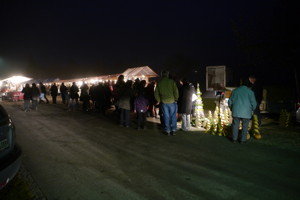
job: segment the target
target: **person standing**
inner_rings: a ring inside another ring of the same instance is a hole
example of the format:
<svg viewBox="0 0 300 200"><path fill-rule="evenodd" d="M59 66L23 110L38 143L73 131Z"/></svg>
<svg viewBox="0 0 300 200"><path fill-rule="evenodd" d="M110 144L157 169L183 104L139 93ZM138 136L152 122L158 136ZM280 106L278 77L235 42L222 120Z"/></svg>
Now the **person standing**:
<svg viewBox="0 0 300 200"><path fill-rule="evenodd" d="M142 80L144 81L141 81L139 86L138 87L137 92L137 96L134 100L134 112L137 113L138 122L137 125L137 129L145 129L145 125L147 110L148 105L149 107L149 101L146 97L146 91L145 87L146 81Z"/></svg>
<svg viewBox="0 0 300 200"><path fill-rule="evenodd" d="M155 107L156 101L154 95L154 90L156 85L155 81L153 81L147 85L146 90L146 96L149 102L148 112L151 117L155 117L158 118L158 107Z"/></svg>
<svg viewBox="0 0 300 200"><path fill-rule="evenodd" d="M32 86L31 91L32 89L32 106L33 110L37 110L38 100L40 96L40 91L38 87L37 87L35 83L33 83Z"/></svg>
<svg viewBox="0 0 300 200"><path fill-rule="evenodd" d="M255 76L251 75L250 77L249 75L249 80L251 84L251 89L254 93L257 104L257 105L254 111L254 114L257 115L258 121L258 125L261 126L261 120L260 105L262 101L263 95L263 88L257 81Z"/></svg>
<svg viewBox="0 0 300 200"><path fill-rule="evenodd" d="M49 103L49 101L47 97L46 87L44 86L42 82L39 83L40 87L41 96L45 98L43 99L45 99L47 104ZM40 103L44 101L42 100L41 98Z"/></svg>
<svg viewBox="0 0 300 200"><path fill-rule="evenodd" d="M177 120L176 116L177 110L177 105L176 101L178 100L179 94L177 86L175 81L169 78L169 72L165 70L163 71L162 72L162 79L158 82L154 92L155 98L159 104L160 103L161 103L163 116L164 118L164 126L166 135L170 135L170 133L174 136L177 129Z"/></svg>
<svg viewBox="0 0 300 200"><path fill-rule="evenodd" d="M30 87L28 83L27 83L23 89L22 88L22 93L24 93L24 110L25 112L29 112L30 110L30 104L31 96L32 92Z"/></svg>
<svg viewBox="0 0 300 200"><path fill-rule="evenodd" d="M193 94L195 93L195 89L193 85L189 82L187 80L183 79L182 82L181 92L180 93L178 102L181 102L179 103L178 104L178 113L182 114L181 115L182 123L182 130L185 131L189 131L190 127L190 117L192 113L192 102Z"/></svg>
<svg viewBox="0 0 300 200"><path fill-rule="evenodd" d="M249 81L244 80L239 88L237 88L233 90L228 102L228 105L232 112L233 121L232 124L232 140L235 144L237 142L239 134L239 131L240 121L242 121L242 129L241 136L239 140L240 143L245 143L247 139L248 127L253 112L257 105L255 98L254 92L248 87Z"/></svg>
<svg viewBox="0 0 300 200"><path fill-rule="evenodd" d="M69 105L69 109L72 109L72 111L75 107L75 102L77 106L78 104L78 100L79 94L78 96L79 89L75 82L73 82L71 87L70 88L70 93L71 103Z"/></svg>
<svg viewBox="0 0 300 200"><path fill-rule="evenodd" d="M88 83L84 83L80 88L81 90L81 94L80 99L83 103L82 107L83 111L89 111L90 107L90 98L89 94L88 90L89 92L89 88L87 84Z"/></svg>
<svg viewBox="0 0 300 200"><path fill-rule="evenodd" d="M63 81L60 87L60 91L62 99L63 104L66 104L66 101L68 93L68 89L65 85Z"/></svg>
<svg viewBox="0 0 300 200"><path fill-rule="evenodd" d="M95 108L96 99L96 95L94 94L96 94L95 89L96 89L96 85L94 84L92 84L89 90L89 95L91 99L92 103L91 106L91 110L94 110Z"/></svg>
<svg viewBox="0 0 300 200"><path fill-rule="evenodd" d="M131 104L131 100L133 96L132 82L131 80L127 80L124 87L120 90L119 102L119 106L120 114L119 112L120 118L120 126L129 127L130 123L130 116Z"/></svg>
<svg viewBox="0 0 300 200"><path fill-rule="evenodd" d="M124 86L125 86L124 75L120 75L118 78L117 82L116 83L113 88L113 92L114 104L116 109L114 110L118 111L119 105L120 92L122 91Z"/></svg>
<svg viewBox="0 0 300 200"><path fill-rule="evenodd" d="M50 89L52 98L53 104L56 104L56 100L58 93L58 89L55 82L54 84L53 82L53 84Z"/></svg>

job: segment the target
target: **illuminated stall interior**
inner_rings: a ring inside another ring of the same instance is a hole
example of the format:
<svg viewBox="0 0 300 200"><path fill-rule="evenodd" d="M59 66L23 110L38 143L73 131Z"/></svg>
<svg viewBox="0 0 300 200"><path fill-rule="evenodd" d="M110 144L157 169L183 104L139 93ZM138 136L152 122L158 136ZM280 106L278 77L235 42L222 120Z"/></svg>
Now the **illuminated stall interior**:
<svg viewBox="0 0 300 200"><path fill-rule="evenodd" d="M6 92L17 91L21 91L23 87L23 83L28 81L32 79L32 78L27 77L23 76L13 76L8 78L7 78L0 81L1 92L5 93Z"/></svg>

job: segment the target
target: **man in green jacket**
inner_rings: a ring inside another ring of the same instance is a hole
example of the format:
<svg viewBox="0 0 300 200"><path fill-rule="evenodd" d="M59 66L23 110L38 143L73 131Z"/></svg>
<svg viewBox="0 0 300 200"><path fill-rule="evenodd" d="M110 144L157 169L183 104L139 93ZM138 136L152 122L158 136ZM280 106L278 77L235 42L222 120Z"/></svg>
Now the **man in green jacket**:
<svg viewBox="0 0 300 200"><path fill-rule="evenodd" d="M254 93L247 85L249 85L248 81L244 80L239 88L233 90L228 102L229 108L231 109L232 113L233 120L232 125L232 139L234 143L237 141L238 137L238 133L239 129L240 121L242 121L242 134L240 139L240 143L244 143L247 139L248 127L253 112L257 105L257 104Z"/></svg>
<svg viewBox="0 0 300 200"><path fill-rule="evenodd" d="M169 78L169 72L164 70L162 73L162 77L161 81L157 84L154 94L156 99L158 103L161 103L161 107L163 115L165 126L165 131L167 135L170 135L171 132L174 136L177 129L177 120L176 116L177 110L177 102L179 95L178 89L176 84L174 80L170 79Z"/></svg>

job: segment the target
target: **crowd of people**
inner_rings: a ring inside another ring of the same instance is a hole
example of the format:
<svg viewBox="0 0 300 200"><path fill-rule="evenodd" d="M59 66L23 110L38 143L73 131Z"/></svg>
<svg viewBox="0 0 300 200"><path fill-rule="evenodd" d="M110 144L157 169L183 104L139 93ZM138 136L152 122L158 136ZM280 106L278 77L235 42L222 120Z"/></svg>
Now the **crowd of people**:
<svg viewBox="0 0 300 200"><path fill-rule="evenodd" d="M96 111L105 114L108 109L115 108L115 113L119 115L118 122L121 127L130 127L131 121L131 113L136 113L137 129L145 129L146 116L160 118L160 124L166 135L175 135L177 130L177 123L179 116L182 123L181 127L182 131L189 131L191 127L191 117L193 113L193 107L195 91L194 85L184 78L177 82L171 78L168 71L162 71L161 76L161 80L157 83L154 81L148 83L144 80L135 79L135 81L129 80L125 81L123 75L119 76L117 81L114 85L109 82L89 85L84 82L79 88L74 81L68 88L63 82L59 87L54 82L49 89L53 104L57 104L57 96L61 94L62 103L66 105L67 110L70 111L80 108L84 111ZM241 87L234 90L229 100L229 106L232 111L233 119L233 141L236 142L238 138L238 127L241 120L243 123L243 130L240 142L245 142L246 127L247 127L254 111L259 117L260 124L260 118L258 104L261 100L260 91L256 86L255 81L255 77L251 76L248 81L244 81ZM27 113L30 109L30 101L32 101L32 109L37 111L38 103L49 103L47 90L43 83L39 82L39 88L34 82L32 85L26 84L22 91L24 94L24 109Z"/></svg>

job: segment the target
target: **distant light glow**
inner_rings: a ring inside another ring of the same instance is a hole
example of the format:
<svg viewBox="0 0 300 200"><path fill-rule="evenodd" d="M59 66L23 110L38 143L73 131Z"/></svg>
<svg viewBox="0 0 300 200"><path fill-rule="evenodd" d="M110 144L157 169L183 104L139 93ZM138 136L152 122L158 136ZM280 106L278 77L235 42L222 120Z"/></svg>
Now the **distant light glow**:
<svg viewBox="0 0 300 200"><path fill-rule="evenodd" d="M82 81L78 81L77 84L79 87L82 86L83 82Z"/></svg>
<svg viewBox="0 0 300 200"><path fill-rule="evenodd" d="M2 80L4 81L8 81L14 84L16 84L24 82L31 80L32 79L27 77L21 76L12 76L12 77Z"/></svg>

